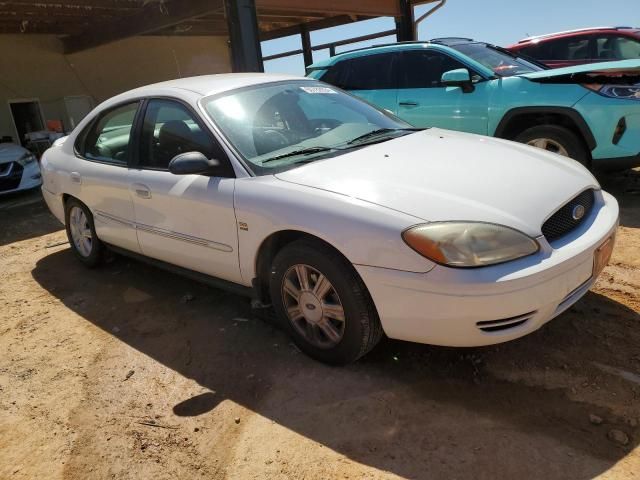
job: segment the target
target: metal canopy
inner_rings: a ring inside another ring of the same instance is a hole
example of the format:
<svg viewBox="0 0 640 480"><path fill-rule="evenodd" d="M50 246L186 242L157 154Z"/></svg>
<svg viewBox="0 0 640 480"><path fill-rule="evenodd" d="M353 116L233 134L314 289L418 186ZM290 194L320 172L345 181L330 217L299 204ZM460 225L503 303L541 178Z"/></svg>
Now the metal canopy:
<svg viewBox="0 0 640 480"><path fill-rule="evenodd" d="M77 51L133 35L227 35L228 31L223 0L0 0L0 33L53 34L67 38L68 49ZM308 0L255 0L261 36L268 39L287 33L299 33L301 24L309 24L310 30L381 16L391 16L399 18L404 14L402 4L410 0ZM411 3L430 3L434 0Z"/></svg>
<svg viewBox="0 0 640 480"><path fill-rule="evenodd" d="M382 16L395 17L398 40L413 40L413 5L444 1L441 0L190 0L0 0L0 34L53 34L59 36L67 54L93 48L126 38L143 35L193 36L211 35L230 36L234 70L254 70L263 68L259 41L291 35L302 35L305 64L311 60L310 31Z"/></svg>

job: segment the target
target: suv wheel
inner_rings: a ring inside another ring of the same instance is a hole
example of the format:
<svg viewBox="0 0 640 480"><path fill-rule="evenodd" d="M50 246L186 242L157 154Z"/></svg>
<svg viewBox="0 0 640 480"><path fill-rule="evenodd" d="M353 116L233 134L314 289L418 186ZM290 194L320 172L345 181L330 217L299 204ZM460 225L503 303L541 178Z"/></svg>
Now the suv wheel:
<svg viewBox="0 0 640 480"><path fill-rule="evenodd" d="M554 125L544 125L529 128L519 134L514 140L518 142L533 146L554 153L574 159L586 167L590 169L590 157L586 147L580 138L573 132L565 127Z"/></svg>
<svg viewBox="0 0 640 480"><path fill-rule="evenodd" d="M287 246L277 254L272 266L270 282L270 294L279 321L292 337L297 346L314 359L330 364L341 365L355 361L373 348L382 336L382 328L375 308L366 287L351 265L330 248L318 242L299 240Z"/></svg>

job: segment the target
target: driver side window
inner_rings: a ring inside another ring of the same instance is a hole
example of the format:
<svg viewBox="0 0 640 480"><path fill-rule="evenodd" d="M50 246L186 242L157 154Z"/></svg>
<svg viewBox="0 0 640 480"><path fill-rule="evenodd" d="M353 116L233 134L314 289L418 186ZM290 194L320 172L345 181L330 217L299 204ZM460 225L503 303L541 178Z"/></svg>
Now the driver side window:
<svg viewBox="0 0 640 480"><path fill-rule="evenodd" d="M159 99L151 99L147 105L140 140L140 153L139 166L150 169L167 170L170 162L174 157L182 153L198 151L211 159L215 158L222 162L227 157L220 147L213 142L209 133L204 131L192 113L183 104L171 100Z"/></svg>
<svg viewBox="0 0 640 480"><path fill-rule="evenodd" d="M441 80L443 74L449 71L459 69L467 69L467 67L458 61L440 52L425 50L411 50L403 53L400 70L400 88L406 89L427 88L438 88L442 87Z"/></svg>

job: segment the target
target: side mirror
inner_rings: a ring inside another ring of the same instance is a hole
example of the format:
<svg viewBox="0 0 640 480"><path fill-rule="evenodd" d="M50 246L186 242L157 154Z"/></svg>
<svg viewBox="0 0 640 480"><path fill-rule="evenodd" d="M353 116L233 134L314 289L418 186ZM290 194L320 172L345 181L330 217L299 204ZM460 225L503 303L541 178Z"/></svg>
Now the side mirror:
<svg viewBox="0 0 640 480"><path fill-rule="evenodd" d="M441 82L442 86L449 87L461 87L464 93L469 93L473 92L475 88L472 82L470 74L468 70L464 68L458 69L444 72L441 78Z"/></svg>
<svg viewBox="0 0 640 480"><path fill-rule="evenodd" d="M171 173L177 175L200 174L204 175L214 173L215 169L220 166L220 161L213 159L208 159L203 153L194 151L195 152L188 152L177 155L170 162L168 168Z"/></svg>

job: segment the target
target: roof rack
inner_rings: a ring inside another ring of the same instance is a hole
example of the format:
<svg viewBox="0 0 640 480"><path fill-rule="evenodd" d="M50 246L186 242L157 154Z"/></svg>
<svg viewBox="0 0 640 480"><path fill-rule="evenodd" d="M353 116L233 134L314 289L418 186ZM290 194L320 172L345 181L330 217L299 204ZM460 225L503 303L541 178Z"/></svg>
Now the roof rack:
<svg viewBox="0 0 640 480"><path fill-rule="evenodd" d="M435 38L429 41L433 43L446 44L444 45L455 43L469 42L473 42L474 40L470 38L462 37L442 37L438 38Z"/></svg>
<svg viewBox="0 0 640 480"><path fill-rule="evenodd" d="M586 31L599 30L623 30L632 29L635 27L621 26L616 27L612 26L602 26L600 27L596 27L575 29L546 34L528 37L521 40L517 43L522 43L530 41L535 40L551 37L564 34L577 33Z"/></svg>

